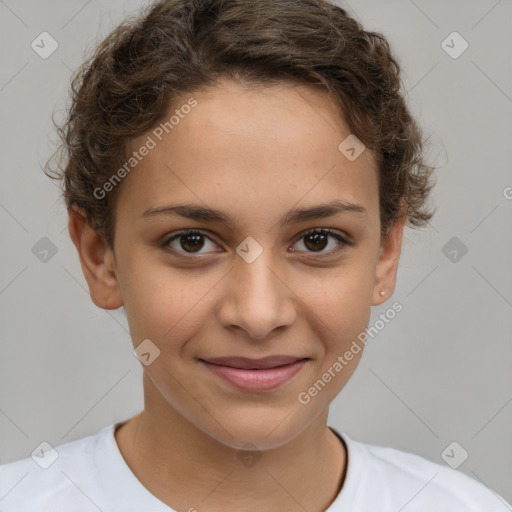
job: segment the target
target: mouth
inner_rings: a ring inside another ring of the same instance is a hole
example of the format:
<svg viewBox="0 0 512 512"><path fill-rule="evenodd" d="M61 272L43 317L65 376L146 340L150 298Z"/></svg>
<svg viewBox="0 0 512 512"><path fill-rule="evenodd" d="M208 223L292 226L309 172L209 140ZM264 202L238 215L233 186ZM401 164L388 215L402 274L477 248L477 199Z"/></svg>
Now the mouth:
<svg viewBox="0 0 512 512"><path fill-rule="evenodd" d="M227 357L203 359L198 359L202 364L215 375L228 382L238 388L250 391L262 391L274 389L291 380L302 368L310 359L290 356L270 356L262 359L253 359L242 357Z"/></svg>

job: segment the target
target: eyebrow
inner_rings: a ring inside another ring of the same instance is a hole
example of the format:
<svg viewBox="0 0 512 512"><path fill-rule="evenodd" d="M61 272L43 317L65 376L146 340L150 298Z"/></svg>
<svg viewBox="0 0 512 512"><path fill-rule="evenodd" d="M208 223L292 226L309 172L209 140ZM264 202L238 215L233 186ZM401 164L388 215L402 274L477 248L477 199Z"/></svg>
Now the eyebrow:
<svg viewBox="0 0 512 512"><path fill-rule="evenodd" d="M278 222L282 225L291 224L313 219L318 219L328 217L342 213L354 213L360 216L367 217L367 211L363 206L346 201L336 200L335 201L310 207L290 209ZM227 214L221 211L206 207L189 204L181 204L177 205L169 205L151 208L147 210L142 214L141 218L150 218L159 215L177 215L185 218L207 222L216 222L225 224L230 227L234 226L234 220Z"/></svg>

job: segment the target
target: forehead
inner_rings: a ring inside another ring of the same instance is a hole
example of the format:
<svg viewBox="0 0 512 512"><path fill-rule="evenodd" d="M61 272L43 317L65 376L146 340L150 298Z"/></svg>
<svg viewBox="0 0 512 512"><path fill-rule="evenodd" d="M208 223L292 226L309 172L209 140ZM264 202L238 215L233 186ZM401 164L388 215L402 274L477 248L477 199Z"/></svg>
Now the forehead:
<svg viewBox="0 0 512 512"><path fill-rule="evenodd" d="M151 138L153 146L123 181L117 212L134 220L149 208L177 202L197 203L231 212L237 217L257 211L259 216L272 217L298 203L305 206L338 198L365 205L370 215L376 214L379 205L375 203L378 192L376 161L372 152L365 150L355 161L350 161L337 147L351 134L340 111L327 94L311 86L281 84L256 88L230 82L224 82L204 91L184 95L176 101L162 122L173 120L164 128L155 127L131 143L130 151L136 151ZM193 103L193 108L182 108Z"/></svg>

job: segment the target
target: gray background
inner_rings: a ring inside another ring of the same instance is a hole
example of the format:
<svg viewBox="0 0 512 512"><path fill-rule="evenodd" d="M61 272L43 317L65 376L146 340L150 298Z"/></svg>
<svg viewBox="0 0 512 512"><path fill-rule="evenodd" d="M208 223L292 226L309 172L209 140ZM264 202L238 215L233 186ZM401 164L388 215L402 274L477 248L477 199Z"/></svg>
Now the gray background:
<svg viewBox="0 0 512 512"><path fill-rule="evenodd" d="M395 1L357 0L341 3L369 29L385 33L402 67L409 104L432 142L426 152L439 168L433 200L439 209L428 229L406 229L395 296L373 311L370 325L397 299L405 309L369 342L359 369L331 407L329 423L360 441L399 448L443 464L441 453L454 440L470 454L459 470L482 482L512 502L512 236L512 202L503 191L512 186L511 164L512 86L511 32L512 4L510 0ZM130 417L142 409L142 368L132 352L124 310L108 311L97 308L90 299L76 252L68 235L66 213L57 188L41 171L57 140L50 118L55 108L58 118L66 104L70 74L83 60L85 53L125 15L142 4L137 0L20 1L0 0L1 54L0 80L1 122L1 158L0 219L1 232L0 305L2 340L0 347L0 464L26 457L44 439L54 446L95 433L106 424ZM48 31L60 46L45 60L31 49L31 42L43 31ZM446 53L440 43L455 30L469 43L469 48L455 60ZM58 251L44 263L32 251L43 236L51 240ZM467 247L467 253L453 261L451 244Z"/></svg>

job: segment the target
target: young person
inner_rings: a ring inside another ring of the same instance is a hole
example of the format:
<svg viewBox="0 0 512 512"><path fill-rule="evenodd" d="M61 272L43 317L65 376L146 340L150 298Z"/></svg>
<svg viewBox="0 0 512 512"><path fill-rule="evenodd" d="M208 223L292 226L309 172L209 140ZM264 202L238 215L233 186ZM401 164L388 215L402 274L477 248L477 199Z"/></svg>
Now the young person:
<svg viewBox="0 0 512 512"><path fill-rule="evenodd" d="M99 433L56 447L59 457L52 462L53 451L0 467L0 508L3 512L112 511L266 512L271 511L499 512L510 509L493 492L464 474L407 452L361 443L327 425L329 405L353 374L361 357L371 308L389 300L394 290L404 226L424 226L432 216L426 205L434 171L422 159L422 136L400 93L400 70L383 35L367 31L341 8L324 0L164 0L150 5L140 17L125 21L104 40L74 80L71 110L61 131L68 160L61 174L69 216L69 227L94 304L103 309L125 308L134 349L144 368L144 409L134 417L105 427Z"/></svg>

